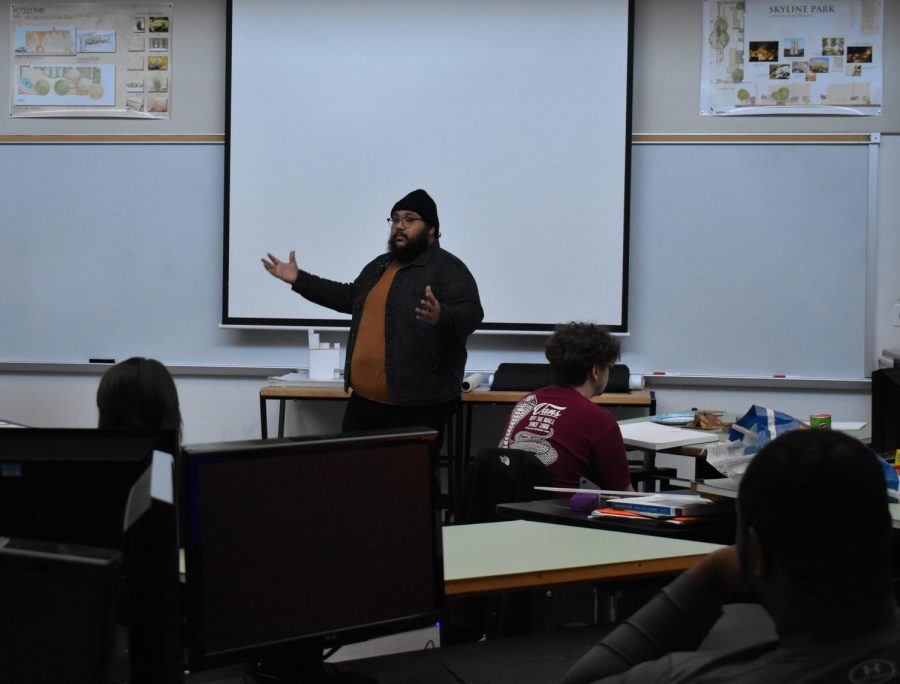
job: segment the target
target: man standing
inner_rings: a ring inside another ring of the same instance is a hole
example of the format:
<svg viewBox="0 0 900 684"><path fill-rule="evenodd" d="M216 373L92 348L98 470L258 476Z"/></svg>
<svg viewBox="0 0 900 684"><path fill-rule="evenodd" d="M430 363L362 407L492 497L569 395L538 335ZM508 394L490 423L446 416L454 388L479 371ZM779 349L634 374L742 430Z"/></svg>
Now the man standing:
<svg viewBox="0 0 900 684"><path fill-rule="evenodd" d="M535 454L550 471L555 486L578 487L582 476L604 489L619 490L631 489L628 465L620 429L610 411L592 402L591 398L602 393L608 381L610 367L618 360L620 353L619 343L604 327L588 323L573 322L557 327L544 349L556 383L529 393L512 410L499 447L526 450Z"/></svg>
<svg viewBox="0 0 900 684"><path fill-rule="evenodd" d="M430 426L441 433L459 397L467 357L466 340L484 317L475 280L463 262L439 246L439 223L436 204L426 191L418 188L399 200L391 209L388 251L367 264L352 283L342 283L321 278L298 268L294 250L286 263L269 254L261 261L268 272L290 284L293 290L314 303L352 316L346 354L345 386L354 388L343 421L343 431L412 426Z"/></svg>

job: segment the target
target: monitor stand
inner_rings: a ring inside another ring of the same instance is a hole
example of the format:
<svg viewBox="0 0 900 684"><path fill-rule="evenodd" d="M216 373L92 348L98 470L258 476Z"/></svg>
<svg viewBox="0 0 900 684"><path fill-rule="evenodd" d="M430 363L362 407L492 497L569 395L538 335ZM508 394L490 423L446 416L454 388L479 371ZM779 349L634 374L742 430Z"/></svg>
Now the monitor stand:
<svg viewBox="0 0 900 684"><path fill-rule="evenodd" d="M268 684L276 682L284 684L377 684L377 678L363 673L340 670L333 665L323 661L324 642L320 639L312 639L300 644L293 644L269 651L260 659L258 665L249 675L262 684Z"/></svg>

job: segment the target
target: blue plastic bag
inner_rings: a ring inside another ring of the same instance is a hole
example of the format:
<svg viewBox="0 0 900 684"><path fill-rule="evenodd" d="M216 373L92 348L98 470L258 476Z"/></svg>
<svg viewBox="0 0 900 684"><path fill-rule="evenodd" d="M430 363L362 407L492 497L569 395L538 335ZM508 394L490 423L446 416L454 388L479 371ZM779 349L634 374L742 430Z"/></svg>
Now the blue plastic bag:
<svg viewBox="0 0 900 684"><path fill-rule="evenodd" d="M767 443L778 436L795 429L806 427L802 422L787 414L757 405L752 405L745 415L733 424L729 436L729 441L740 441L744 443L745 451L748 455L754 454Z"/></svg>
<svg viewBox="0 0 900 684"><path fill-rule="evenodd" d="M707 448L707 462L728 477L739 480L753 456L767 443L778 436L795 429L809 427L802 422L787 414L754 404L741 418L732 425L728 443L719 443ZM894 466L873 452L873 456L879 461L885 476L888 499L892 502L900 502L900 476Z"/></svg>
<svg viewBox="0 0 900 684"><path fill-rule="evenodd" d="M900 502L900 475L891 463L890 465L884 458L873 452L881 465L885 475L888 498L889 502L895 503Z"/></svg>
<svg viewBox="0 0 900 684"><path fill-rule="evenodd" d="M724 475L737 481L741 478L750 461L763 446L780 435L795 429L806 427L802 422L787 414L753 404L746 414L734 423L729 433L728 442L721 442L707 447L707 462Z"/></svg>

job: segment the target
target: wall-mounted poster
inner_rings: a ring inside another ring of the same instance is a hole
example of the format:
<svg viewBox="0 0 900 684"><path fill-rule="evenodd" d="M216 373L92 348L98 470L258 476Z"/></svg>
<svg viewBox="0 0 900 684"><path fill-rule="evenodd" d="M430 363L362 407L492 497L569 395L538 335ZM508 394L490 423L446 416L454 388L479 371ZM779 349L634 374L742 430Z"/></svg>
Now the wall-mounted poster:
<svg viewBox="0 0 900 684"><path fill-rule="evenodd" d="M817 114L840 115L876 115L881 113L883 73L883 0L837 0L788 3L770 0L703 0L703 55L701 73L701 115Z"/></svg>
<svg viewBox="0 0 900 684"><path fill-rule="evenodd" d="M10 117L76 117L171 118L173 3L149 6L126 6L102 4L40 5L12 5L10 9Z"/></svg>

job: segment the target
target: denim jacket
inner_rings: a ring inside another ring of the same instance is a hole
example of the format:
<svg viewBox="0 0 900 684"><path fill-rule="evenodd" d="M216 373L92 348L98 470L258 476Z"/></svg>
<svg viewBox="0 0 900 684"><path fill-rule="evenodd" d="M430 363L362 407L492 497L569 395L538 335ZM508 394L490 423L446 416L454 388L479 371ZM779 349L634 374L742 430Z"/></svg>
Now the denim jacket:
<svg viewBox="0 0 900 684"><path fill-rule="evenodd" d="M435 242L414 260L401 266L390 287L385 307L385 361L389 395L392 401L399 403L439 403L459 397L467 356L466 339L484 317L475 280L463 262ZM314 303L352 316L345 362L345 387L352 386L351 361L365 299L391 260L390 254L383 254L366 265L352 283L343 283L321 278L301 270L291 289ZM430 286L441 308L438 322L434 326L416 320L414 311L425 294L426 284Z"/></svg>

